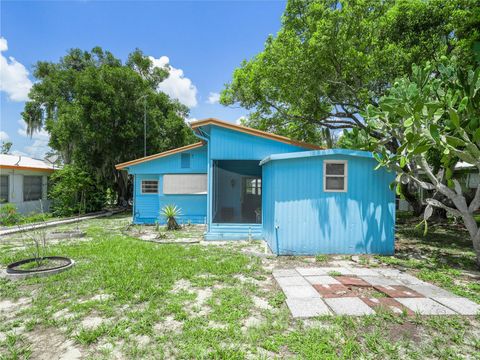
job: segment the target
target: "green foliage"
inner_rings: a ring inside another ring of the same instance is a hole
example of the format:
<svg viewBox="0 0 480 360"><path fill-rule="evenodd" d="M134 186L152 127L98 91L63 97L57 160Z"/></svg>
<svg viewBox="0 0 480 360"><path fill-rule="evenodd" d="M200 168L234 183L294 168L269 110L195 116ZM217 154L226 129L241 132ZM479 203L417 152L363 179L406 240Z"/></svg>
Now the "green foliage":
<svg viewBox="0 0 480 360"><path fill-rule="evenodd" d="M397 78L411 73L412 64L437 59L446 54L454 54L462 61L462 66L475 63L474 43L480 39L480 3L467 0L412 0L390 1L367 0L359 1L311 0L289 0L282 20L282 26L278 34L267 39L264 50L235 70L231 81L222 92L221 103L228 105L237 103L251 111L247 123L252 126L290 136L302 140L318 142L320 138L328 138L328 134L321 134L321 126L336 129L357 127L362 128L362 122L358 115L370 103L376 103Z"/></svg>
<svg viewBox="0 0 480 360"><path fill-rule="evenodd" d="M161 215L166 218L167 222L167 230L176 230L181 229L176 220L176 217L182 215L181 211L180 207L179 209L176 205L165 205L162 209L161 211Z"/></svg>
<svg viewBox="0 0 480 360"><path fill-rule="evenodd" d="M63 168L56 171L50 176L51 184L49 195L52 200L52 210L55 215L60 216L65 216L76 215L101 210L105 202L105 196L106 192L101 184L96 183L92 176L81 168L74 165L65 165Z"/></svg>
<svg viewBox="0 0 480 360"><path fill-rule="evenodd" d="M4 204L0 205L0 225L5 226L9 226L17 224L21 219L21 215L17 212L17 208L14 204L6 203L8 204Z"/></svg>
<svg viewBox="0 0 480 360"><path fill-rule="evenodd" d="M0 150L0 154L7 154L9 153L11 148L13 144L12 142L8 141L1 141Z"/></svg>
<svg viewBox="0 0 480 360"><path fill-rule="evenodd" d="M480 68L473 69L459 69L454 61L445 58L437 65L428 64L424 67L414 66L411 78L403 78L397 81L387 95L380 100L379 106L369 106L364 116L369 127L381 134L382 138L370 141L369 147L377 152L376 158L382 166L389 166L398 172L397 182L408 181L411 174L405 174L403 170L405 165L414 162L421 166L428 164L427 157L430 150L440 154L440 161L445 172L444 176L449 186L453 187L453 183L449 182L452 178L454 164L460 160L473 164L477 163L480 156L480 94ZM390 136L399 140L395 153L384 145Z"/></svg>
<svg viewBox="0 0 480 360"><path fill-rule="evenodd" d="M50 146L59 152L66 164L74 164L94 178L94 184L103 184L103 190L110 188L116 192L118 199L128 200L131 191L126 174L115 170L115 164L143 156L143 144L144 128L143 119L145 101L147 112L147 149L150 154L181 146L190 142L193 136L184 121L189 109L157 90L157 86L168 74L168 68L154 68L152 62L138 50L130 54L127 62L123 64L109 52L97 47L90 52L73 49L57 62L38 62L35 67L34 75L37 79L29 95L32 100L27 102L22 115L27 124L30 133L43 127L50 133Z"/></svg>

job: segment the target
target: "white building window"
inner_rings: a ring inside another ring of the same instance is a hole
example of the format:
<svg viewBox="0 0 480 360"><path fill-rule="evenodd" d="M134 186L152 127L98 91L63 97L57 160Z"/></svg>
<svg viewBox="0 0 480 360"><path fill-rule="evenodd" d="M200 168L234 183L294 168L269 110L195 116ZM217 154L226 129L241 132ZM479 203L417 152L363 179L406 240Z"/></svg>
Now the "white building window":
<svg viewBox="0 0 480 360"><path fill-rule="evenodd" d="M23 176L23 193L24 201L33 201L42 199L42 186L43 176Z"/></svg>
<svg viewBox="0 0 480 360"><path fill-rule="evenodd" d="M163 194L207 194L207 174L166 174L163 178Z"/></svg>
<svg viewBox="0 0 480 360"><path fill-rule="evenodd" d="M348 172L347 161L343 160L324 160L324 192L347 192L347 180Z"/></svg>
<svg viewBox="0 0 480 360"><path fill-rule="evenodd" d="M142 180L141 185L141 193L144 194L157 194L158 192L158 180Z"/></svg>
<svg viewBox="0 0 480 360"><path fill-rule="evenodd" d="M0 178L0 203L4 203L8 202L9 198L9 176L7 175L1 175Z"/></svg>

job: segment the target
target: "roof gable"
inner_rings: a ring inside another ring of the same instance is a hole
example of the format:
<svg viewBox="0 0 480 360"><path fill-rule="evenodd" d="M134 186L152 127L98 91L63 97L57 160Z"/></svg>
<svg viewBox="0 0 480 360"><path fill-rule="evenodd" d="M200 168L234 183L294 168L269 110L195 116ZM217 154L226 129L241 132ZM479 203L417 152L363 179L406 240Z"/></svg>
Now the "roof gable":
<svg viewBox="0 0 480 360"><path fill-rule="evenodd" d="M296 146L309 149L323 149L323 147L316 145L294 140L287 137L251 128L244 126L231 123L217 119L213 118L207 118L207 119L191 122L190 125L194 132L198 134L200 128L205 127L211 125L217 126L240 132L249 134L255 136L277 141Z"/></svg>

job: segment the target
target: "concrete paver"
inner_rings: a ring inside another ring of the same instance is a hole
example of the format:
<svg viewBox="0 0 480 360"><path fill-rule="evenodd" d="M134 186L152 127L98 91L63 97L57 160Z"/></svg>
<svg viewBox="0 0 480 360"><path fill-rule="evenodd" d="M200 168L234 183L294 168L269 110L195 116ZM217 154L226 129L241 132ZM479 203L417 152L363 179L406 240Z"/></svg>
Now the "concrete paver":
<svg viewBox="0 0 480 360"><path fill-rule="evenodd" d="M309 286L310 284L305 278L299 275L297 276L278 277L277 280L276 278L278 284L282 287L287 286Z"/></svg>
<svg viewBox="0 0 480 360"><path fill-rule="evenodd" d="M330 308L338 315L351 315L356 316L374 314L374 310L364 303L360 298L356 297L346 297L342 298L328 298L324 300Z"/></svg>
<svg viewBox="0 0 480 360"><path fill-rule="evenodd" d="M475 315L480 314L480 305L469 300L464 298L448 297L433 297L432 299L453 310L457 312L462 315Z"/></svg>
<svg viewBox="0 0 480 360"><path fill-rule="evenodd" d="M400 282L395 279L384 277L386 276L358 276L362 279L368 283L375 286L387 286L398 285L402 285Z"/></svg>
<svg viewBox="0 0 480 360"><path fill-rule="evenodd" d="M422 294L423 296L432 298L435 297L440 297L447 298L449 297L454 298L458 298L460 297L452 293L437 286L430 284L423 284L421 285L409 285L408 287L417 292L418 293Z"/></svg>
<svg viewBox="0 0 480 360"><path fill-rule="evenodd" d="M321 285L327 285L336 284L340 284L340 282L333 277L326 275L324 276L305 276L305 279L310 283L314 285L316 284Z"/></svg>
<svg viewBox="0 0 480 360"><path fill-rule="evenodd" d="M294 318L302 318L319 316L324 315L331 315L331 312L323 300L319 298L303 299L299 299L291 298L286 300L288 306Z"/></svg>
<svg viewBox="0 0 480 360"><path fill-rule="evenodd" d="M415 312L417 312L422 315L453 315L456 313L448 308L429 298L396 298L397 301L404 305L408 308Z"/></svg>
<svg viewBox="0 0 480 360"><path fill-rule="evenodd" d="M299 273L294 269L274 269L272 273L275 278L291 276L299 276Z"/></svg>
<svg viewBox="0 0 480 360"><path fill-rule="evenodd" d="M320 298L320 294L310 285L306 286L286 286L282 287L282 289L287 297L287 298L298 299L319 298Z"/></svg>

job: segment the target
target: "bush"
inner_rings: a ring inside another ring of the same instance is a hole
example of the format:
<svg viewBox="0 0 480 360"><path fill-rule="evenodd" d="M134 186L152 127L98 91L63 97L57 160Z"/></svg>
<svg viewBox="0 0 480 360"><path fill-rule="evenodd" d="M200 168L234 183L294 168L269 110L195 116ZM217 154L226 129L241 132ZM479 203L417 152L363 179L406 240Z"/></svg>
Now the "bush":
<svg viewBox="0 0 480 360"><path fill-rule="evenodd" d="M21 216L22 215L17 212L17 208L14 204L9 204L9 203L1 205L0 210L0 225L5 226L9 226L17 224L21 220Z"/></svg>
<svg viewBox="0 0 480 360"><path fill-rule="evenodd" d="M81 168L75 165L69 164L58 170L53 173L50 178L51 184L49 195L52 200L52 211L55 216L68 216L87 213L101 210L105 203L105 192L102 186L97 183L92 176Z"/></svg>

